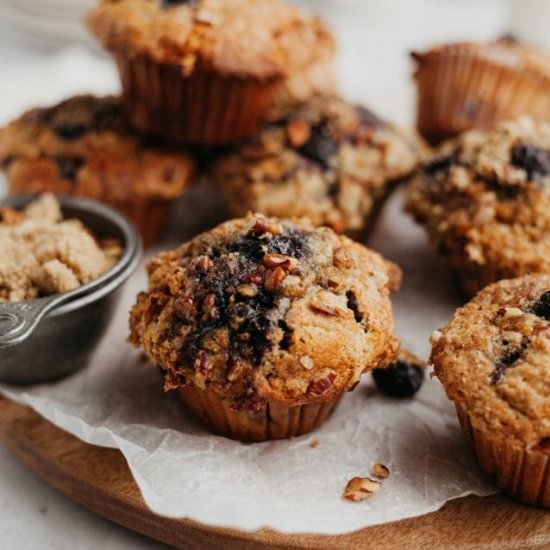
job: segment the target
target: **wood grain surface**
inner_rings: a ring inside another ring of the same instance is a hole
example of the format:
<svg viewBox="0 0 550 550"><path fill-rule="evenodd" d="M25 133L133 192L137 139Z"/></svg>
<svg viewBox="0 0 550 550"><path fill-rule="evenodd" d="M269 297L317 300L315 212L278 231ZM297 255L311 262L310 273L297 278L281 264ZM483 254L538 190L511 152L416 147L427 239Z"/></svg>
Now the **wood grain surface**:
<svg viewBox="0 0 550 550"><path fill-rule="evenodd" d="M119 451L91 446L57 428L28 408L0 398L0 439L32 472L71 499L98 514L118 524L179 548L224 550L281 549L313 549L448 550L452 549L467 550L550 549L550 513L514 502L502 495L485 498L470 497L450 502L437 512L417 518L370 528L342 536L284 535L266 529L251 533L206 526L190 520L176 520L158 517L147 509L133 480L123 457Z"/></svg>

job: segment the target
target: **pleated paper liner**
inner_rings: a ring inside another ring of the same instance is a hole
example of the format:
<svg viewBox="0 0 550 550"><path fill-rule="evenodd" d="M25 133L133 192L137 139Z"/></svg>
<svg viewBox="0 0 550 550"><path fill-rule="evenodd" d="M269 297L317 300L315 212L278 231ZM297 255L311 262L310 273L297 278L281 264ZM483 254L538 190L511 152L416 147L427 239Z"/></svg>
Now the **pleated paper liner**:
<svg viewBox="0 0 550 550"><path fill-rule="evenodd" d="M473 426L471 418L466 408L457 403L456 407L461 426L467 440L473 449L480 465L483 470L495 479L497 485L512 497L516 499L531 505L544 508L550 508L550 452L542 448L531 449L513 446L505 437L498 433L489 433Z"/></svg>
<svg viewBox="0 0 550 550"><path fill-rule="evenodd" d="M258 442L272 440L286 439L308 433L324 423L332 413L340 400L340 396L333 400L324 402L317 402L304 405L291 407L270 401L262 405L257 413L233 410L231 400L223 398L208 388L203 389L191 384L177 389L179 394L189 412L207 428L214 433L233 439L245 442Z"/></svg>
<svg viewBox="0 0 550 550"><path fill-rule="evenodd" d="M413 54L418 64L415 76L418 89L418 104L417 125L420 132L430 143L436 144L445 139L474 128L486 129L503 120L523 115L529 115L537 119L550 119L550 75L539 74L536 69L526 69L518 59L514 64L508 55L508 65L503 55L498 56L498 47L494 45L483 45L476 49L470 45L456 45L441 53Z"/></svg>
<svg viewBox="0 0 550 550"><path fill-rule="evenodd" d="M131 58L114 53L122 81L124 106L129 119L137 129L165 140L198 145L218 145L238 141L254 131L259 125L267 110L280 83L280 77L265 80L221 76L209 71L198 70L186 78L179 65L158 63L141 56Z"/></svg>

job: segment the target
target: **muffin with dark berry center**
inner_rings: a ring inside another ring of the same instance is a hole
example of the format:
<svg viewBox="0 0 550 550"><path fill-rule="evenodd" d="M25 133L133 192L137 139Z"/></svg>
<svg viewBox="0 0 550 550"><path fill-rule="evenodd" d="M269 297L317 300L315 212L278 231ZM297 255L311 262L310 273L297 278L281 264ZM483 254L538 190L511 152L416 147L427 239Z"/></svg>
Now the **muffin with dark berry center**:
<svg viewBox="0 0 550 550"><path fill-rule="evenodd" d="M423 168L410 189L407 208L426 228L434 249L445 255L456 272L466 294L471 295L491 282L530 273L550 273L550 124L522 118L501 124L488 132L471 131L443 145Z"/></svg>
<svg viewBox="0 0 550 550"><path fill-rule="evenodd" d="M242 138L256 128L282 87L288 82L288 93L316 87L316 70L326 74L326 63L330 69L334 43L333 37L323 23L311 13L291 5L282 0L202 0L175 2L156 0L102 0L89 16L90 28L116 60L121 75L125 108L134 125L144 131L161 137L187 143L210 145L233 142ZM304 79L300 82L298 74L304 74Z"/></svg>
<svg viewBox="0 0 550 550"><path fill-rule="evenodd" d="M485 288L468 304L457 311L447 326L433 334L431 360L449 398L455 403L464 432L484 470L495 477L497 484L514 497L533 505L550 508L550 487L548 483L550 468L550 399L548 389L550 374L550 275L529 275L520 278L502 281Z"/></svg>
<svg viewBox="0 0 550 550"><path fill-rule="evenodd" d="M364 371L385 366L393 359L397 349L389 294L399 283L399 270L377 254L326 228L315 229L307 221L299 224L253 216L228 222L157 258L149 264L149 289L139 296L131 314L131 341L144 349L150 358L165 371L167 389L177 389L191 412L217 433L242 440L253 441L284 438L308 432L325 420L343 393L356 385Z"/></svg>
<svg viewBox="0 0 550 550"><path fill-rule="evenodd" d="M169 218L169 212L175 200L184 192L193 172L193 160L185 152L155 145L137 134L129 125L123 115L119 99L112 97L77 96L49 108L40 108L29 111L0 131L0 164L7 174L10 193L17 195L51 192L60 195L84 196L110 204L131 218L139 228L147 245L151 244L162 232Z"/></svg>
<svg viewBox="0 0 550 550"><path fill-rule="evenodd" d="M419 161L420 149L415 139L398 130L363 107L350 104L335 97L317 97L306 103L279 111L259 132L219 160L215 165L214 172L232 215L243 215L248 211L256 211L273 216L296 217L307 216L316 225L327 225L339 232L344 232L356 237L363 236L374 221L382 203L398 181L408 177L414 172Z"/></svg>

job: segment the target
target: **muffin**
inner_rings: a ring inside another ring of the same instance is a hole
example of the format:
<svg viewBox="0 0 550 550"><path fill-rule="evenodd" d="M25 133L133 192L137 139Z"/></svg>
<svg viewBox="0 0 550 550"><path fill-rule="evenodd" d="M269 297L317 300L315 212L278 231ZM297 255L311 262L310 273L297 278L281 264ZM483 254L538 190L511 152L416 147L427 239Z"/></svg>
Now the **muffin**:
<svg viewBox="0 0 550 550"><path fill-rule="evenodd" d="M411 185L406 206L421 224L425 225L434 249L445 255L456 272L465 293L470 296L485 286L500 279L531 273L550 273L550 124L523 117L500 124L489 132L471 131L439 148Z"/></svg>
<svg viewBox="0 0 550 550"><path fill-rule="evenodd" d="M463 431L473 449L482 468L495 478L498 485L513 497L532 505L550 508L550 395L548 388L550 377L550 276L538 274L499 282L484 289L470 303L458 310L447 326L432 336L433 349L431 360L449 398L455 403Z"/></svg>
<svg viewBox="0 0 550 550"><path fill-rule="evenodd" d="M229 221L183 245L174 251L162 254L148 264L149 288L139 295L130 317L131 342L143 348L150 359L165 372L165 389L178 391L189 411L215 433L244 441L259 441L288 438L309 432L327 419L344 392L354 389L363 372L392 363L399 345L393 334L394 327L389 292L399 287L400 270L376 253L326 228L315 228L306 220L296 223L251 215L246 218Z"/></svg>
<svg viewBox="0 0 550 550"><path fill-rule="evenodd" d="M116 60L122 79L124 101L129 117L137 128L163 138L203 145L226 143L238 140L254 130L286 80L317 65L334 46L331 34L318 18L281 0L235 0L228 2L217 0L172 1L164 0L104 0L89 16L89 26Z"/></svg>
<svg viewBox="0 0 550 550"><path fill-rule="evenodd" d="M550 57L543 53L526 47L509 38L505 38L487 43L461 43L442 45L423 53L412 53L416 65L415 78L418 91L418 105L417 122L420 133L433 144L471 129L487 129L506 119L527 115L537 119L550 119Z"/></svg>
<svg viewBox="0 0 550 550"><path fill-rule="evenodd" d="M335 58L336 50L334 41L325 40L319 44L318 54L318 58L307 67L299 70L294 74L289 75L277 90L273 103L275 109L286 108L296 104L303 103L316 96L326 96L337 95L338 89L336 71L336 60Z"/></svg>
<svg viewBox="0 0 550 550"><path fill-rule="evenodd" d="M193 173L193 161L186 153L159 147L136 135L126 122L118 99L113 97L99 98L87 95L74 97L49 108L42 108L29 111L0 131L0 165L7 174L10 192L15 195L34 194L48 191L60 195L84 196L108 203L129 217L138 227L146 244L152 244L166 227L172 205L185 189Z"/></svg>
<svg viewBox="0 0 550 550"><path fill-rule="evenodd" d="M419 147L414 138L401 132L362 106L353 105L335 97L316 97L309 102L281 110L252 137L240 144L216 162L213 169L215 179L222 191L231 214L239 217L250 211L260 212L266 215L287 218L306 216L316 225L327 225L336 231L358 238L364 237L367 231L371 227L382 204L397 182L411 175L416 169L419 159Z"/></svg>

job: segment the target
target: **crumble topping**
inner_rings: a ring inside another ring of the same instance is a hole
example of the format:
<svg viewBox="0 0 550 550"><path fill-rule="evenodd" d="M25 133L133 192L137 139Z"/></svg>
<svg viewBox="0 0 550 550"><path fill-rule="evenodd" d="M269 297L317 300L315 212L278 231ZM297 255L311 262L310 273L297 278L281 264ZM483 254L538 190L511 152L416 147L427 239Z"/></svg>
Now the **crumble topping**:
<svg viewBox="0 0 550 550"><path fill-rule="evenodd" d="M7 208L0 209L0 249L5 252L0 255L0 301L17 302L70 291L99 277L115 265L121 254L120 244L113 240L98 242L91 233L80 221L73 219L64 220L58 200L51 194L45 194L22 210Z"/></svg>

